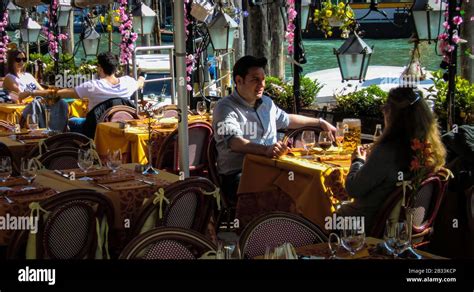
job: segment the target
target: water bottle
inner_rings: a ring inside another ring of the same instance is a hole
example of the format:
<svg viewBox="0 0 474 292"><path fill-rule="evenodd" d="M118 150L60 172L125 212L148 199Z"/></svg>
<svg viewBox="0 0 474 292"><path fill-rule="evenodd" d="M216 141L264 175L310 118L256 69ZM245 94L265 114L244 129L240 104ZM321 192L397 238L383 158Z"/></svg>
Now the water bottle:
<svg viewBox="0 0 474 292"><path fill-rule="evenodd" d="M374 142L378 140L382 134L382 126L381 124L377 124L376 127L373 137Z"/></svg>

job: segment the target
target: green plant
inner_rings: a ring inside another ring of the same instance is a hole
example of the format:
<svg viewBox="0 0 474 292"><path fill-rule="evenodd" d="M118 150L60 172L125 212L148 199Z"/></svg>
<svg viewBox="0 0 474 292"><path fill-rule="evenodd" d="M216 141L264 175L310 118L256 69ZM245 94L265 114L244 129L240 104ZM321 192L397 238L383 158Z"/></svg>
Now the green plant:
<svg viewBox="0 0 474 292"><path fill-rule="evenodd" d="M331 37L333 33L332 28L334 26L340 26L340 30L344 33L340 36L343 38L347 38L349 33L349 29L354 23L354 15L353 11L350 7L343 2L339 2L338 4L334 4L330 1L325 1L321 3L321 10L315 9L313 17L313 20L316 26L324 33L326 38Z"/></svg>
<svg viewBox="0 0 474 292"><path fill-rule="evenodd" d="M454 123L459 125L464 124L472 123L474 118L473 114L474 108L474 85L467 80L459 76L456 76L455 93L455 108L456 110L454 119ZM432 73L434 85L427 90L432 93L432 95L436 97L435 102L435 111L440 121L442 126L446 126L447 116L447 110L448 106L447 101L447 97L448 83L443 78L443 72L440 70Z"/></svg>
<svg viewBox="0 0 474 292"><path fill-rule="evenodd" d="M351 117L358 118L368 116L383 119L383 116L380 107L385 103L388 94L376 85L372 85L366 88L344 95L336 96L336 105L333 111L340 114L345 117Z"/></svg>
<svg viewBox="0 0 474 292"><path fill-rule="evenodd" d="M280 79L276 77L272 76L267 76L265 80L266 82L265 91L266 95L271 96L276 104L281 108L288 111L293 108L294 101L293 88L292 84L286 83ZM315 102L317 94L321 90L322 86L317 80L313 81L309 77L304 77L300 79L300 107L305 107L310 105Z"/></svg>

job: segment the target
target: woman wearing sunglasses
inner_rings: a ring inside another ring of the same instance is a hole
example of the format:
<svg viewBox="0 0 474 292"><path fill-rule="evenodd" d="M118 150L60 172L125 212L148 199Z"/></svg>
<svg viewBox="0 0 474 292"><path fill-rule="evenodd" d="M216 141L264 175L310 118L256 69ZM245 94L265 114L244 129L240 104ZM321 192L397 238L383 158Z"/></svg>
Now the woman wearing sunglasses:
<svg viewBox="0 0 474 292"><path fill-rule="evenodd" d="M27 59L26 57L26 53L19 49L15 49L8 52L7 57L7 73L8 73L5 77L3 85L4 89L6 89L10 92L15 92L18 96L18 101L22 102L21 101L27 97L31 95L34 90L43 90L43 88L34 77L34 76L29 73L25 72L26 63ZM16 99L13 96L12 99Z"/></svg>

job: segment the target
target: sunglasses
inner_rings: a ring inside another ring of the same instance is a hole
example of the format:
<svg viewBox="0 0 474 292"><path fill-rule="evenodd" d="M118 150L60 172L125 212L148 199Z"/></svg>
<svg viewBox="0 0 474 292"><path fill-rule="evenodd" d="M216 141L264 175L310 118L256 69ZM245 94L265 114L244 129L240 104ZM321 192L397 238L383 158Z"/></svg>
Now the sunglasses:
<svg viewBox="0 0 474 292"><path fill-rule="evenodd" d="M15 58L15 61L19 63L22 62L26 62L27 60L26 56L25 58Z"/></svg>

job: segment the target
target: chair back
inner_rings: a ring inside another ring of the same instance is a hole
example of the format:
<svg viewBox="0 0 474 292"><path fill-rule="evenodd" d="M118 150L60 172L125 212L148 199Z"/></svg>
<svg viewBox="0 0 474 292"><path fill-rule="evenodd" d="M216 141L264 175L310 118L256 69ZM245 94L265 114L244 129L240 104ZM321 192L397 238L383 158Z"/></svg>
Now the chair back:
<svg viewBox="0 0 474 292"><path fill-rule="evenodd" d="M67 147L70 148L81 149L85 147L89 148L91 140L86 136L82 134L74 132L69 132L67 133L61 133L50 137L44 140L43 145L41 151L46 152L50 150ZM28 156L30 158L38 156L40 153L40 148L39 150L40 145L36 145L30 152Z"/></svg>
<svg viewBox="0 0 474 292"><path fill-rule="evenodd" d="M20 168L16 165L15 160L12 153L6 144L0 142L0 156L9 156L12 164L12 173L14 176L20 174L19 169Z"/></svg>
<svg viewBox="0 0 474 292"><path fill-rule="evenodd" d="M134 104L130 100L123 98L111 98L102 102L97 105L87 113L85 122L84 123L84 134L88 137L94 139L96 127L98 122L103 114L110 108L114 106L121 105L129 106L130 107L135 108Z"/></svg>
<svg viewBox="0 0 474 292"><path fill-rule="evenodd" d="M129 120L138 119L140 118L136 112L136 109L132 107L124 105L115 105L117 106L113 106L105 111L100 118L98 122L121 122Z"/></svg>
<svg viewBox="0 0 474 292"><path fill-rule="evenodd" d="M320 131L321 133L321 128L319 127L307 126L291 130L286 133L282 141L285 144L289 147L294 148L304 148L304 145L302 141L302 133L305 131L314 131L316 140L317 143L317 141Z"/></svg>
<svg viewBox="0 0 474 292"><path fill-rule="evenodd" d="M163 117L165 118L169 118L173 117L177 118L178 117L179 109L177 105L173 104L168 104L170 105L164 105L157 108L156 111L163 111ZM188 110L188 115L192 115L194 113L190 110Z"/></svg>
<svg viewBox="0 0 474 292"><path fill-rule="evenodd" d="M41 156L39 160L43 165L46 169L53 170L73 169L78 167L78 148L64 147L48 151Z"/></svg>
<svg viewBox="0 0 474 292"><path fill-rule="evenodd" d="M107 257L108 246L98 246L107 242L108 235L107 231L114 221L114 211L112 202L105 196L98 192L86 189L78 189L57 194L39 203L40 209L37 223L38 229L35 237L30 235L28 230L15 231L7 251L7 257L13 259L22 258L21 254L25 251L28 245L34 249L27 251L27 258L46 259L71 259L100 258Z"/></svg>
<svg viewBox="0 0 474 292"><path fill-rule="evenodd" d="M203 175L203 173L208 167L207 156L208 146L213 133L212 127L209 124L201 122L189 123L188 132L189 166L191 175ZM159 169L164 169L177 174L179 172L178 129L176 129L164 140L158 152L156 166Z"/></svg>
<svg viewBox="0 0 474 292"><path fill-rule="evenodd" d="M145 203L136 220L132 232L132 237L144 232L155 227L163 226L170 227L177 227L194 230L203 234L206 232L215 208L215 198L211 195L204 194L204 192L211 192L215 191L216 187L212 182L205 178L201 177L191 177L184 180L175 182L164 189L164 195L166 199L161 202L152 199ZM160 210L162 210L162 216L160 219Z"/></svg>
<svg viewBox="0 0 474 292"><path fill-rule="evenodd" d="M123 250L119 257L121 259L143 259L166 260L173 259L177 260L190 259L196 259L208 252L217 250L215 245L201 234L192 230L173 227L160 227L148 231L139 235L130 242Z"/></svg>
<svg viewBox="0 0 474 292"><path fill-rule="evenodd" d="M240 246L244 258L253 258L257 256L264 255L266 247L276 247L285 243L291 243L294 247L298 247L318 243L327 242L327 238L320 228L308 220L304 218L294 214L282 212L270 212L256 218L246 226L240 238Z"/></svg>
<svg viewBox="0 0 474 292"><path fill-rule="evenodd" d="M374 223L370 232L368 232L368 236L379 238L383 238L384 232L386 225L386 221L390 218L396 218L398 221L399 212L400 214L401 201L403 197L403 191L402 187L397 187L393 192L389 194L387 198L379 209L378 213L374 216Z"/></svg>

